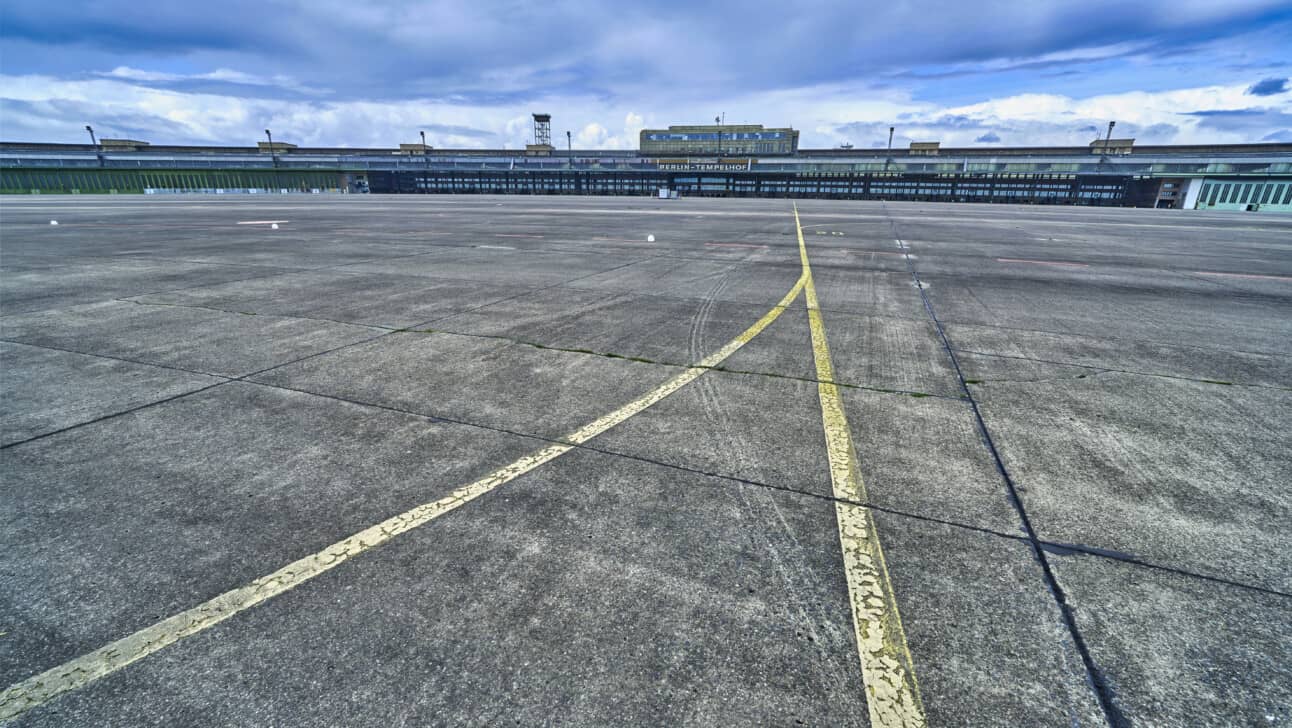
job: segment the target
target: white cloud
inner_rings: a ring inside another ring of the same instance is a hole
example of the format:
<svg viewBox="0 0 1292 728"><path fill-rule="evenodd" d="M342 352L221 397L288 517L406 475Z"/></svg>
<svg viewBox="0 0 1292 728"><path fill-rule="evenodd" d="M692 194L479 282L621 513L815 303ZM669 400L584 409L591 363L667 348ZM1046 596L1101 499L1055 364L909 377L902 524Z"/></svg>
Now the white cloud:
<svg viewBox="0 0 1292 728"><path fill-rule="evenodd" d="M417 139L418 129L427 129L428 142L437 147L521 147L532 139L530 109L554 113L553 139L560 147L566 129L575 130L576 148L636 149L640 128L685 123L703 123L725 110L728 123L753 123L800 128L803 147L832 147L846 141L865 148L884 141L890 124L898 128L895 146L913 139L942 141L946 146L967 145L992 132L1009 145L1087 144L1110 118L1118 121L1118 132L1151 143L1236 142L1257 140L1281 129L1203 126L1206 117L1189 115L1191 111L1252 108L1287 109L1292 103L1292 91L1262 98L1243 94L1249 84L1195 87L1158 92L1136 92L1075 98L1057 94L1022 94L951 107L912 99L903 92L848 85L816 86L715 99L703 109L666 103L641 113L640 107L584 96L544 96L518 107L413 99L387 102L249 98L152 86L157 76L123 66L104 78L69 80L46 76L0 76L0 95L5 99L3 136L12 140L79 141L88 122L102 135L139 137L156 143L210 143L246 145L258 140L268 126L278 139L305 145L348 146L390 146ZM240 77L225 68L201 76Z"/></svg>

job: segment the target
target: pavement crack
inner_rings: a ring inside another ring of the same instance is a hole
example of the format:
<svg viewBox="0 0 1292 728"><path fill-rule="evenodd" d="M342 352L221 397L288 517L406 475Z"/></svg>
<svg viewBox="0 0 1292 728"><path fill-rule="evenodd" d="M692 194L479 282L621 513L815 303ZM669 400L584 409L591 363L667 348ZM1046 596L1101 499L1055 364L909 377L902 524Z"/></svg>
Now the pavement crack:
<svg viewBox="0 0 1292 728"><path fill-rule="evenodd" d="M141 301L134 298L116 298L115 302L131 303L135 305L195 309L223 313L238 314L248 316L264 316L273 318L338 324L393 332L402 330L398 328L376 324L368 324L317 317L262 312L207 306L198 304L148 301Z"/></svg>
<svg viewBox="0 0 1292 728"><path fill-rule="evenodd" d="M1137 339L1118 336L1091 334L1021 326L1009 326L998 323L986 323L974 320L966 320L940 319L943 326L951 326L981 328L1029 333L1124 344L1149 344L1167 347L1225 354L1245 354L1283 359L1292 359L1292 353L1265 351L1254 351L1242 349L1223 349L1183 343L1176 341L1163 341L1152 339Z"/></svg>
<svg viewBox="0 0 1292 728"><path fill-rule="evenodd" d="M542 350L586 355L608 359L630 361L657 366L685 369L700 369L729 374L763 377L808 383L815 385L823 382L815 378L763 371L736 369L720 365L692 364L619 353L598 351L584 348L555 346L509 336L473 333L422 327L391 330L395 333L442 334L501 341ZM964 397L909 390L891 389L833 381L824 383L855 390L920 398L934 398L965 402Z"/></svg>
<svg viewBox="0 0 1292 728"><path fill-rule="evenodd" d="M896 516L1000 538L1027 544L1030 540L1025 533L1011 533L973 524L877 504L872 500L856 500L817 492L800 487L772 483L602 447L586 442L580 443L454 417L376 403L253 379L243 383L270 389L281 390L414 417L431 422L469 427L526 439L549 445L559 445L652 465L735 484L779 492L832 504L838 503L866 508ZM1063 556L1082 555L1112 560L1288 599L1292 599L1291 593L1206 574L1153 563L1120 551L1079 544L1070 544L1037 539L1037 544L1046 552Z"/></svg>
<svg viewBox="0 0 1292 728"><path fill-rule="evenodd" d="M968 378L964 380L966 384L975 385L1009 384L1020 383L1040 383L1086 379L1113 372L1113 370L1100 369L1076 375L1011 379L1007 378L973 379Z"/></svg>
<svg viewBox="0 0 1292 728"><path fill-rule="evenodd" d="M1113 689L1102 669L1096 662L1077 623L1074 611L1054 573L1041 540L1035 529L1012 476L1007 468L968 384L956 353L924 287L912 256L898 229L897 223L885 203L881 201L880 205L891 227L893 236L902 251L910 277L918 292L924 308L934 327L967 399L983 444L986 448L1005 486L1009 501L1017 515L1031 550L1040 568L1045 585L1054 600L1063 623L1084 665L1087 679L1108 724L1113 728L1122 728L1129 725L1129 721L1117 703Z"/></svg>
<svg viewBox="0 0 1292 728"><path fill-rule="evenodd" d="M1007 359L1079 368L1091 370L1092 374L1080 375L1073 377L1060 377L1029 379L965 379L966 383L975 384L1017 382L1040 382L1087 378L1091 376L1114 373L1225 386L1235 386L1253 388L1270 389L1280 391L1292 391L1292 387L1229 381L1225 380L1160 373L1100 366L1032 357L985 352L973 350L956 348L955 352L976 356Z"/></svg>

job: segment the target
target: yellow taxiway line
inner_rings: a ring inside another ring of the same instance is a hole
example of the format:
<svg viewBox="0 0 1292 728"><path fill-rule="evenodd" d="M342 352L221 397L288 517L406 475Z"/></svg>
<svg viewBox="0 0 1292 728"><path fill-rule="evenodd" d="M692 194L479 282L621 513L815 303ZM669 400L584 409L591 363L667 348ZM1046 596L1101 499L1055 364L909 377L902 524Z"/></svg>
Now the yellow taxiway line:
<svg viewBox="0 0 1292 728"><path fill-rule="evenodd" d="M806 281L802 275L780 302L740 335L693 366L640 397L567 435L564 439L510 463L436 501L425 503L363 530L273 572L52 669L15 684L0 693L0 721L8 721L67 692L77 690L185 638L198 633L324 573L358 555L456 509L551 460L636 415L711 370L769 326L800 296Z"/></svg>
<svg viewBox="0 0 1292 728"><path fill-rule="evenodd" d="M436 501L426 503L370 527L262 577L52 669L15 684L0 693L0 721L8 721L67 692L76 690L324 573L358 555L452 511L573 449L632 417L716 367L773 323L802 293L806 294L827 450L836 502L836 513L865 692L872 726L924 726L925 721L922 703L875 526L869 510L851 503L865 502L865 492L840 395L833 379L833 368L798 214L794 209L802 267L801 277L779 303L741 334L693 366L640 397L569 434L566 438L510 463Z"/></svg>
<svg viewBox="0 0 1292 728"><path fill-rule="evenodd" d="M794 211L818 383L818 390L836 508L836 513L854 626L870 720L872 727L921 727L927 725L911 657L871 510L853 503L868 501L840 394L835 384L833 365L796 205Z"/></svg>

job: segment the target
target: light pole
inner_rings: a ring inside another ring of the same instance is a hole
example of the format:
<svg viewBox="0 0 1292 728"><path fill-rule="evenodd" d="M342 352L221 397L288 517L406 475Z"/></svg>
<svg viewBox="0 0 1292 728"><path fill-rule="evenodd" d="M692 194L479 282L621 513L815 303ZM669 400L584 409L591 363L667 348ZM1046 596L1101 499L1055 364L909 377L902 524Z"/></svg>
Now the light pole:
<svg viewBox="0 0 1292 728"><path fill-rule="evenodd" d="M97 160L100 167L104 167L104 159L93 130L91 126L87 124L85 128L89 134L92 142L92 146L94 146Z"/></svg>
<svg viewBox="0 0 1292 728"><path fill-rule="evenodd" d="M1111 137L1116 121L1109 121L1105 142L1100 159L1100 164L1111 164L1111 159L1110 158L1111 154L1110 149Z"/></svg>
<svg viewBox="0 0 1292 728"><path fill-rule="evenodd" d="M720 157L722 152L722 133L721 116L715 118L715 124L718 125L717 140L717 147L716 151L718 156Z"/></svg>
<svg viewBox="0 0 1292 728"><path fill-rule="evenodd" d="M269 148L271 153L272 175L272 180L276 189L281 189L280 183L277 171L278 166L278 162L275 148L272 140L272 136L270 130L266 128L265 132L269 142Z"/></svg>
<svg viewBox="0 0 1292 728"><path fill-rule="evenodd" d="M424 130L419 130L422 147L423 161L424 170L429 170L429 158ZM422 193L429 193L429 175L425 172L420 185Z"/></svg>
<svg viewBox="0 0 1292 728"><path fill-rule="evenodd" d="M276 151L272 139L272 135L270 129L265 129L271 154L271 163L274 168L277 168L277 160Z"/></svg>
<svg viewBox="0 0 1292 728"><path fill-rule="evenodd" d="M894 135L895 127L890 127L887 148L887 154L884 169L886 173L892 160L891 154L893 135Z"/></svg>

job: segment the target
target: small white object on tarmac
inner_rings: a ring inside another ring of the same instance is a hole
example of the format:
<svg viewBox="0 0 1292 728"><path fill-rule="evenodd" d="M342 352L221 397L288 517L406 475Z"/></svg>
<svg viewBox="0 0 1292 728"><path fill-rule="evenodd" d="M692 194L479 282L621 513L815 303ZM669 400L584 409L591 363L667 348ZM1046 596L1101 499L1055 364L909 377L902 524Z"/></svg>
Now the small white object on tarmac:
<svg viewBox="0 0 1292 728"><path fill-rule="evenodd" d="M655 236L652 234L647 236L647 242L655 242Z"/></svg>
<svg viewBox="0 0 1292 728"><path fill-rule="evenodd" d="M55 226L59 224L57 221L58 220L51 220L49 224Z"/></svg>
<svg viewBox="0 0 1292 728"><path fill-rule="evenodd" d="M279 225L276 223L272 223L271 225L271 229L275 230L279 229Z"/></svg>

